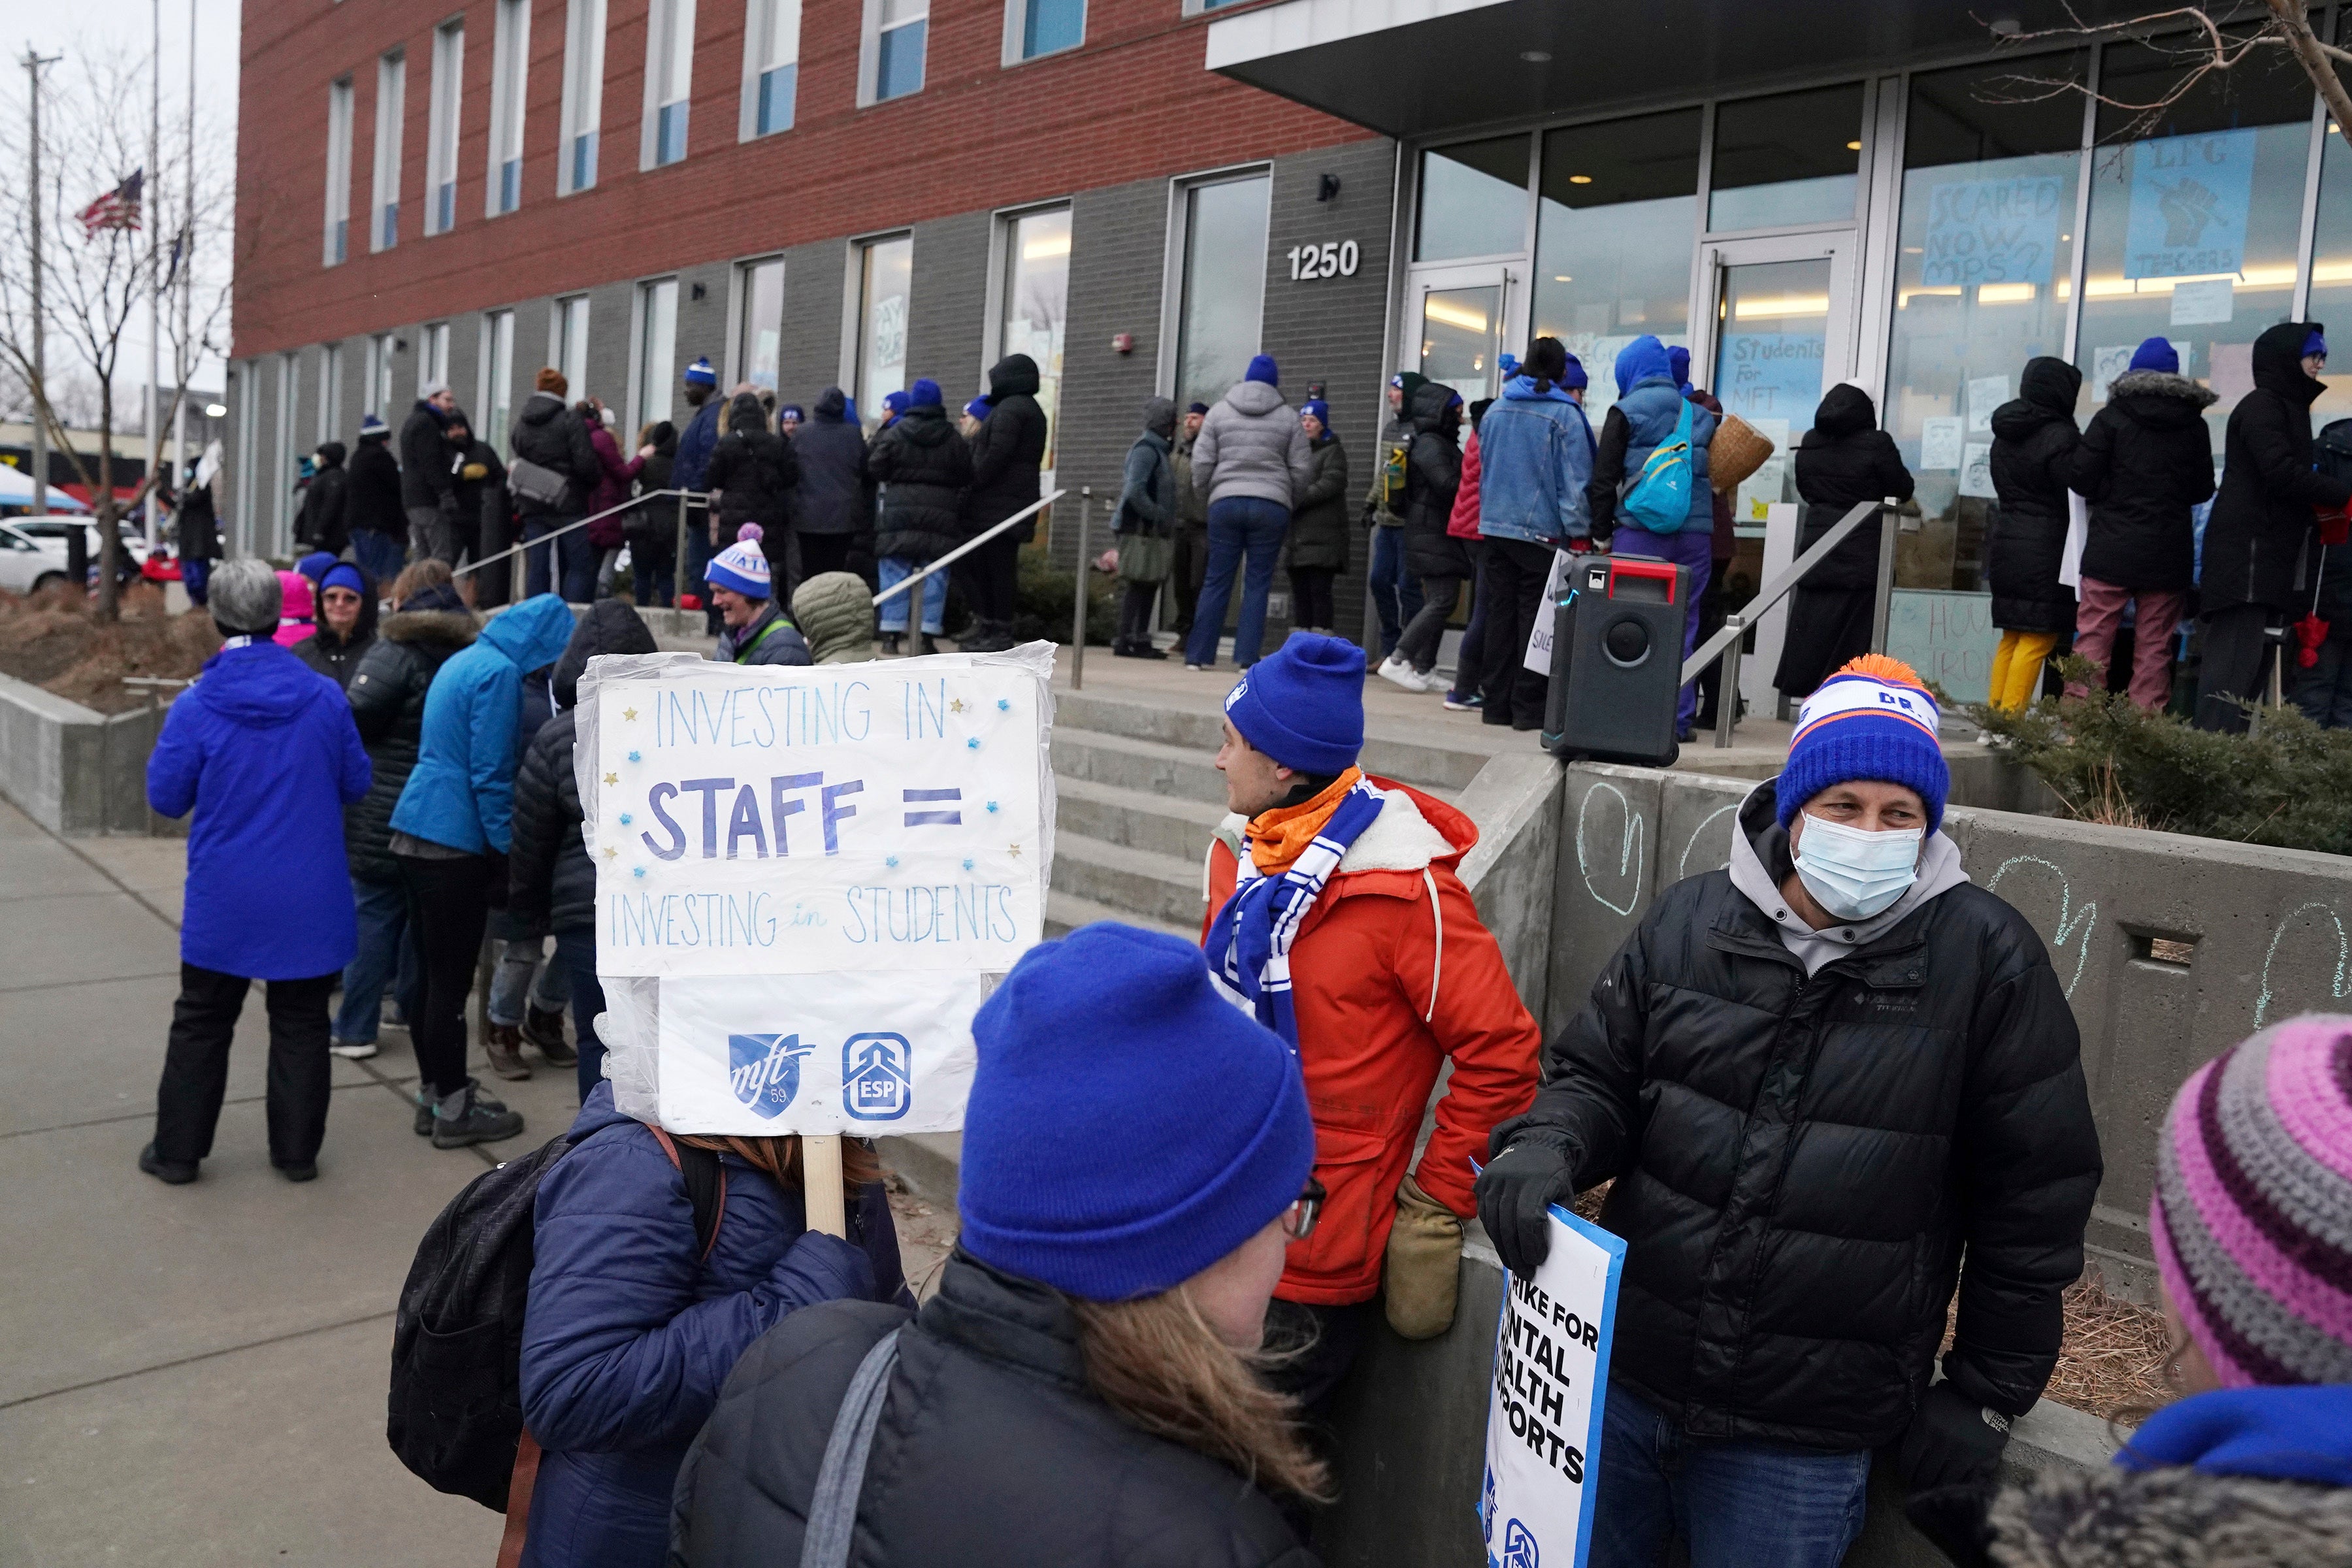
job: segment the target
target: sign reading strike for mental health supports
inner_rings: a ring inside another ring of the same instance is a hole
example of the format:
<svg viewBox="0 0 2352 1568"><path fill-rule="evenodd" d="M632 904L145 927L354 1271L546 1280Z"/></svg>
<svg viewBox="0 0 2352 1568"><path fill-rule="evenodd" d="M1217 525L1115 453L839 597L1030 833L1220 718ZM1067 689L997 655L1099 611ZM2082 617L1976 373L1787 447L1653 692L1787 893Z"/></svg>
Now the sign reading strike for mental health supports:
<svg viewBox="0 0 2352 1568"><path fill-rule="evenodd" d="M1590 1551L1596 1467L1601 1441L1614 1310L1625 1250L1623 1241L1554 1205L1548 1258L1528 1279L1508 1275L1496 1332L1480 1516L1490 1568L1582 1568Z"/></svg>

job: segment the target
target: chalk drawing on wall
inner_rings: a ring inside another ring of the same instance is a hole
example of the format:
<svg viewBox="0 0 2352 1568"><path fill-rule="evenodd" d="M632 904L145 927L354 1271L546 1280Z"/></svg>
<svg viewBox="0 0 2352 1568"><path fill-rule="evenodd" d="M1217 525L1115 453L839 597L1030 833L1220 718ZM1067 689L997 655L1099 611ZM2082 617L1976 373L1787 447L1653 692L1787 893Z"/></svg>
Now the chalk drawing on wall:
<svg viewBox="0 0 2352 1568"><path fill-rule="evenodd" d="M1704 818L1692 834L1678 862L1677 878L1686 878L1692 874L1691 858L1697 849L1699 841L1718 820L1737 812L1739 802L1718 808ZM1702 871L1727 868L1729 862L1730 840L1727 832L1721 858L1700 868Z"/></svg>
<svg viewBox="0 0 2352 1568"><path fill-rule="evenodd" d="M1643 819L1616 786L1604 781L1592 784L1580 804L1575 844L1580 876L1595 900L1620 916L1629 916L1641 901L1645 849ZM1593 800L1604 792L1616 801L1623 823L1614 852L1616 865L1614 879L1630 879L1622 905L1604 894L1594 881L1596 872L1609 876L1606 822L1594 822ZM1603 840L1598 860L1588 844L1588 825L1594 837Z"/></svg>
<svg viewBox="0 0 2352 1568"><path fill-rule="evenodd" d="M2016 856L2002 862L1986 885L1989 891L1998 892L2003 879L2020 867L2035 867L2046 870L2057 879L2059 898L2056 922L2049 937L2050 946L2061 955L2071 942L2076 946L2072 976L2067 980L2064 994L2070 999L2085 968L2089 941L2095 928L2098 905L2095 900L2085 903L2078 914L2073 911L2071 886L2064 871L2052 861L2034 856Z"/></svg>
<svg viewBox="0 0 2352 1568"><path fill-rule="evenodd" d="M2333 998L2340 1000L2352 993L2352 986L2347 986L2347 968L2352 968L2352 945L2341 918L2330 904L2311 901L2296 908L2276 927L2267 949L2252 1019L2253 1027L2263 1027L2273 997L2272 973L2273 960L2290 928L2303 916L2315 911L2325 915L2336 936L2336 956L2330 988Z"/></svg>

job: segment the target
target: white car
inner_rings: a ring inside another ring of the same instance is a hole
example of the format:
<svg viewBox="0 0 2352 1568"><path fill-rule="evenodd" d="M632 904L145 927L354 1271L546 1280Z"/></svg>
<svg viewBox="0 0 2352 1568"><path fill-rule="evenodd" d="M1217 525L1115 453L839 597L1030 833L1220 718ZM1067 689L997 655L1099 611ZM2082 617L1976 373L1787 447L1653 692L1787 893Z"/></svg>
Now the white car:
<svg viewBox="0 0 2352 1568"><path fill-rule="evenodd" d="M52 582L67 582L68 531L77 528L84 530L92 567L96 565L100 541L94 522L74 517L39 516L0 520L0 590L26 595ZM137 534L128 524L121 524L125 575L135 574L146 555L143 535Z"/></svg>
<svg viewBox="0 0 2352 1568"><path fill-rule="evenodd" d="M41 515L9 519L10 525L39 542L54 542L61 552L73 528L83 529L92 565L96 565L100 542L96 522L88 518L67 515ZM143 530L134 519L118 519L117 529L126 560L133 571L142 564L148 553Z"/></svg>

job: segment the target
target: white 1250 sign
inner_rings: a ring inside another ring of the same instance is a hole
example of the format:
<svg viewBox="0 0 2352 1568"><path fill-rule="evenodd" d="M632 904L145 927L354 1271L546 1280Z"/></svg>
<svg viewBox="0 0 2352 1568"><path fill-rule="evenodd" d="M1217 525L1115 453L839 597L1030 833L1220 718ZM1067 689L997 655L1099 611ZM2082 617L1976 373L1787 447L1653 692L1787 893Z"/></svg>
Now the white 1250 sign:
<svg viewBox="0 0 2352 1568"><path fill-rule="evenodd" d="M1291 281L1355 276L1359 265L1360 253L1357 242L1350 240L1340 243L1327 243L1292 247L1288 253Z"/></svg>

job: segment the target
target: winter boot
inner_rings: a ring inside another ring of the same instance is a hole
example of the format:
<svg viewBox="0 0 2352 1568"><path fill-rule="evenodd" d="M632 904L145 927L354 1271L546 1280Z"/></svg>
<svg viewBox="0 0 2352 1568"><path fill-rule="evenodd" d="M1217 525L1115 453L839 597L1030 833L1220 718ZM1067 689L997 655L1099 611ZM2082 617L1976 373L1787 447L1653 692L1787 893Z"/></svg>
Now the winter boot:
<svg viewBox="0 0 2352 1568"><path fill-rule="evenodd" d="M501 1102L480 1093L476 1083L470 1079L465 1088L443 1099L433 1108L432 1140L436 1149L453 1150L480 1143L509 1140L521 1133L524 1123L521 1114L509 1110Z"/></svg>
<svg viewBox="0 0 2352 1568"><path fill-rule="evenodd" d="M565 1037L562 1010L544 1009L527 1002L526 1020L520 1028L523 1041L538 1047L548 1065L560 1068L574 1066L578 1060L576 1052Z"/></svg>
<svg viewBox="0 0 2352 1568"><path fill-rule="evenodd" d="M138 1165L142 1171L168 1184L184 1184L194 1182L198 1176L198 1164L194 1162L167 1161L158 1155L155 1145L152 1142L142 1149L138 1157Z"/></svg>
<svg viewBox="0 0 2352 1568"><path fill-rule="evenodd" d="M928 633L921 633L919 637L916 653L921 656L937 655L939 649L932 635Z"/></svg>
<svg viewBox="0 0 2352 1568"><path fill-rule="evenodd" d="M485 1048L490 1068L497 1076L509 1080L524 1080L531 1077L531 1069L520 1055L522 1038L518 1026L492 1023L488 1026Z"/></svg>
<svg viewBox="0 0 2352 1568"><path fill-rule="evenodd" d="M896 632L887 632L881 635L882 652L888 657L899 657L902 651L903 634Z"/></svg>

